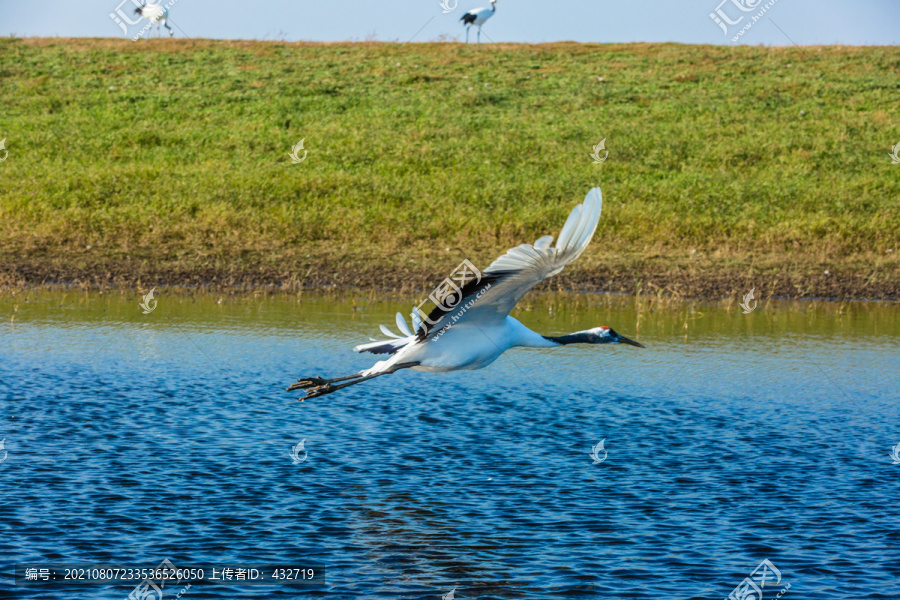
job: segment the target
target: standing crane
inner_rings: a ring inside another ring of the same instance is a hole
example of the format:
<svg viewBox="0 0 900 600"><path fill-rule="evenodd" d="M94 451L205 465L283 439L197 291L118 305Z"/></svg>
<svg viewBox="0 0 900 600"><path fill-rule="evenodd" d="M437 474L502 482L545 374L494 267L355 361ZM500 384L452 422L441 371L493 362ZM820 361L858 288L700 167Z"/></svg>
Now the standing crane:
<svg viewBox="0 0 900 600"><path fill-rule="evenodd" d="M174 35L174 30L167 24L168 14L168 9L162 6L158 2L147 4L145 1L141 6L135 9L135 13L147 18L151 25L155 22L157 25L158 33L161 33L161 26L166 27L169 31L170 38Z"/></svg>
<svg viewBox="0 0 900 600"><path fill-rule="evenodd" d="M477 40L480 44L481 27L496 11L497 0L490 0L490 8L479 8L471 10L463 14L460 20L466 27L466 43L469 43L469 30L472 25L476 26L477 30Z"/></svg>

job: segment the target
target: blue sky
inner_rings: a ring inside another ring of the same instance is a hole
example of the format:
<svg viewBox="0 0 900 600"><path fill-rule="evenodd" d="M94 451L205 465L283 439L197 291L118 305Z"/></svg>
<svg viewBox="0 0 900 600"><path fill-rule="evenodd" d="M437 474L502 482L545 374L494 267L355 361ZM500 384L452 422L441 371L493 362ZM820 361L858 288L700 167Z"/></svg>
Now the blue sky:
<svg viewBox="0 0 900 600"><path fill-rule="evenodd" d="M900 0L724 0L655 0L629 1L589 0L500 0L496 15L484 26L485 35L495 42L537 42L570 40L584 42L672 41L681 43L790 45L833 44L859 45L864 44L893 45L900 43ZM178 37L334 41L371 39L427 42L445 36L464 39L464 31L458 20L463 11L486 5L488 0L458 0L458 8L443 15L437 0L394 0L390 3L371 0L242 0L175 0L169 14ZM110 16L124 0L0 0L0 35L88 37L125 37ZM744 17L737 25L727 26L728 35L709 17L718 7L732 22ZM771 1L764 15L734 43L732 36ZM131 0L125 0L122 10L132 14ZM738 4L753 10L742 11Z"/></svg>

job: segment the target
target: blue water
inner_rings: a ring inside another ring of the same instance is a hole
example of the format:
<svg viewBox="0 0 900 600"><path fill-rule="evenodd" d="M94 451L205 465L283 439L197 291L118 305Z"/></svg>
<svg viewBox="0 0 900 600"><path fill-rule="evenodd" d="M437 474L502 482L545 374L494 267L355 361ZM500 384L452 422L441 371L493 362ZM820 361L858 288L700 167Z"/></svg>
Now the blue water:
<svg viewBox="0 0 900 600"><path fill-rule="evenodd" d="M608 324L648 345L645 350L624 346L512 351L486 370L448 374L403 372L301 404L282 389L301 375L351 374L373 361L350 351L404 304L310 300L160 298L159 311L143 316L130 298L46 294L0 299L0 434L8 454L0 466L0 586L20 598L125 599L135 583L15 585L10 574L17 563L116 563L154 567L166 558L176 565L286 564L316 569L312 582L301 586L200 583L189 588L182 598L440 598L455 588L455 599L560 598L723 599L766 558L780 570L781 582L764 587L764 598L808 598L900 599L900 469L888 455L900 439L900 308L859 304L850 311L796 304L762 307L750 316L722 306L637 312L591 300L557 317L538 307L518 318L550 334ZM596 466L587 454L603 438L607 459ZM294 465L289 453L304 438L306 461ZM166 587L166 598L174 598L181 587Z"/></svg>

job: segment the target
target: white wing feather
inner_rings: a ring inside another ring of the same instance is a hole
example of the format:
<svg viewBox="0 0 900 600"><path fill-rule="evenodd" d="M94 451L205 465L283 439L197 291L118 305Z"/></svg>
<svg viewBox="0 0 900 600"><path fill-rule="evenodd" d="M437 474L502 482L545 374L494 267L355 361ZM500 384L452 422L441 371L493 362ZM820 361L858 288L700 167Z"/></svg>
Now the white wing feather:
<svg viewBox="0 0 900 600"><path fill-rule="evenodd" d="M370 337L371 343L358 345L354 347L354 351L359 352L365 352L377 348L384 348L389 346L397 349L401 348L414 339L414 335L409 329L408 325L403 318L402 314L398 312L395 317L396 324L402 335L398 335L392 331L385 325L378 325L383 334L392 339L388 340L376 340ZM416 314L413 312L413 323L416 324Z"/></svg>
<svg viewBox="0 0 900 600"><path fill-rule="evenodd" d="M390 330L386 325L379 325L381 332L386 336L396 339L404 339L413 335L403 317L401 313L397 312L395 318L396 324L402 335L399 335ZM413 313L413 318L415 322L415 313ZM372 341L377 341L373 339Z"/></svg>
<svg viewBox="0 0 900 600"><path fill-rule="evenodd" d="M402 314L399 311L396 315L396 323L399 330L402 334L408 337L413 335L408 326Z"/></svg>
<svg viewBox="0 0 900 600"><path fill-rule="evenodd" d="M600 188L593 188L587 195L584 202L572 210L563 227L555 247L552 246L553 236L542 236L533 245L524 244L511 249L492 263L483 273L498 277L472 307L465 312L457 321L476 319L503 319L529 290L542 281L560 272L565 266L578 258L589 244L598 224L602 208L602 196ZM384 325L379 326L382 333L392 340L360 345L354 348L357 353L389 343L393 346L406 345L423 326L416 309L411 312L412 332L400 312L394 318L401 335L397 335ZM455 311L450 311L429 328L429 333L441 329Z"/></svg>
<svg viewBox="0 0 900 600"><path fill-rule="evenodd" d="M387 336L391 338L400 339L398 338L402 337L394 333L388 328L384 325L379 325L379 327L382 333Z"/></svg>
<svg viewBox="0 0 900 600"><path fill-rule="evenodd" d="M518 302L529 290L542 281L559 273L565 266L578 258L588 246L598 224L602 208L602 196L600 188L593 188L586 196L584 202L573 209L563 227L555 246L551 247L553 236L543 236L532 245L523 244L510 250L496 260L484 271L484 275L493 275L497 278L472 307L459 317L457 323L470 320L493 321L504 319ZM447 324L450 317L459 311L451 311L439 319L436 324L429 327L429 333L437 331Z"/></svg>

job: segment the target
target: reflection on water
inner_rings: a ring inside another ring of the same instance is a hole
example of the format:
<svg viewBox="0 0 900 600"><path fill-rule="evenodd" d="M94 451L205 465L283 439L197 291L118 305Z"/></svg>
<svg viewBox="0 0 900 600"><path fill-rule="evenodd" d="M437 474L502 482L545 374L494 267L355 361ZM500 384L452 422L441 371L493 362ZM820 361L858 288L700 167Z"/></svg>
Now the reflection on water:
<svg viewBox="0 0 900 600"><path fill-rule="evenodd" d="M157 291L158 308L144 316L137 296L36 292L0 298L0 436L9 455L0 465L0 547L5 586L13 563L29 561L173 564L244 562L314 565L321 574L310 588L195 585L185 598L294 598L302 593L337 598L438 598L456 587L456 598L725 598L766 557L782 572L782 586L763 590L771 599L789 582L788 598L900 598L896 557L899 468L888 455L900 438L898 415L900 307L875 303L763 302L748 316L738 307L699 303L674 305L617 296L560 294L529 297L514 315L536 331L553 335L606 324L646 345L513 350L482 371L441 374L402 372L300 404L282 389L302 374L344 375L369 366L374 360L350 351L411 305L354 298L180 296ZM70 588L90 598L124 598L134 586ZM62 587L17 589L18 597L59 599ZM588 453L603 438L608 458L595 466ZM304 438L307 460L295 465L290 452Z"/></svg>

